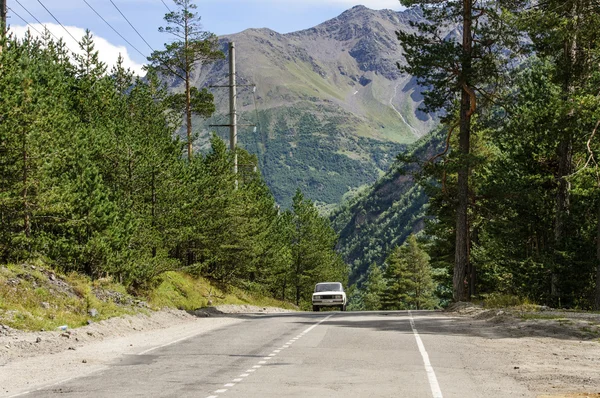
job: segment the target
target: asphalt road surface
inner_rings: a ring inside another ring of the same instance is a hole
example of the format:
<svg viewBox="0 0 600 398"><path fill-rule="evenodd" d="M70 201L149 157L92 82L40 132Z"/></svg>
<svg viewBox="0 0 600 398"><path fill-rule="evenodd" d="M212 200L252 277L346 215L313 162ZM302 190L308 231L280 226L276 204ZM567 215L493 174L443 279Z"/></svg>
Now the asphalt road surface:
<svg viewBox="0 0 600 398"><path fill-rule="evenodd" d="M470 337L453 330L451 318L435 312L335 312L246 315L244 321L185 340L122 358L105 370L23 395L27 397L184 397L206 398L311 397L402 397L413 398L426 397L495 398L532 397L536 396L511 378L507 359L478 352Z"/></svg>

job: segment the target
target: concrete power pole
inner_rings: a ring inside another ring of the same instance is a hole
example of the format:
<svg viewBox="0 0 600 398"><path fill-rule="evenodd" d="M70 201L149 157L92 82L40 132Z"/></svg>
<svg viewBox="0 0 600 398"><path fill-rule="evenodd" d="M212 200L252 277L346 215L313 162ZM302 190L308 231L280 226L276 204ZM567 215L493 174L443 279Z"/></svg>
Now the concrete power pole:
<svg viewBox="0 0 600 398"><path fill-rule="evenodd" d="M2 29L1 34L3 35L5 34L7 29L7 0L0 0L0 26ZM1 52L1 48L0 46L0 50Z"/></svg>
<svg viewBox="0 0 600 398"><path fill-rule="evenodd" d="M253 84L247 84L237 85L237 79L235 49L235 42L229 42L229 85L211 85L210 88L229 88L229 94L230 120L229 124L210 124L209 127L229 127L230 131L230 149L234 156L234 174L236 174L235 187L238 188L238 181L237 177L238 171L238 157L236 152L237 144L237 130L238 126L257 126L254 124L239 124L237 120L237 87L257 87Z"/></svg>
<svg viewBox="0 0 600 398"><path fill-rule="evenodd" d="M236 75L235 52L235 42L229 42L230 80L230 149L234 155L234 174L237 175L238 169L238 157L236 152L237 142L237 98ZM236 180L236 189L237 187L237 178Z"/></svg>
<svg viewBox="0 0 600 398"><path fill-rule="evenodd" d="M7 1L9 0L0 0L0 37L4 37L6 33L7 29ZM0 52L2 52L2 46L0 43Z"/></svg>

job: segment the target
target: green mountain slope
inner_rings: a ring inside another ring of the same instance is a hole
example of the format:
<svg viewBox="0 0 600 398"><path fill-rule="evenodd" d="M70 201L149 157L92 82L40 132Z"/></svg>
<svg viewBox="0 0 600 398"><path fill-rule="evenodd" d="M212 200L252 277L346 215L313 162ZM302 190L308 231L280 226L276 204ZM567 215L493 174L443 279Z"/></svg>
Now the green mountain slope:
<svg viewBox="0 0 600 398"><path fill-rule="evenodd" d="M298 186L310 198L327 205L339 203L346 192L374 182L388 169L397 153L432 129L436 120L418 110L422 98L419 87L411 76L400 74L396 65L401 58L401 49L395 35L396 29L410 30L409 21L421 19L420 15L412 11L396 12L389 10L374 11L359 5L336 18L308 30L283 35L267 29L253 29L221 38L224 50L228 41L235 41L237 50L237 79L240 84L257 84L256 93L249 87L240 90L238 98L241 114L239 138L240 145L258 156L261 169L278 202L287 207ZM196 86L227 85L228 62L224 61L200 68L196 77ZM204 122L197 133L207 138L210 124L228 124L228 100L226 88L213 88L219 112L212 119ZM219 128L219 135L227 137L227 128ZM207 140L200 139L198 143L199 150ZM252 124L258 124L257 132L253 132Z"/></svg>
<svg viewBox="0 0 600 398"><path fill-rule="evenodd" d="M411 233L417 233L423 229L427 198L422 188L414 182L413 174L418 172L422 163L441 151L444 144L443 133L437 132L418 140L405 154L418 161L414 163L396 162L390 170L370 188L357 197L342 206L331 216L334 228L340 235L338 250L343 256L345 261L351 265L350 283L359 282L372 262L381 264L394 247L402 244Z"/></svg>

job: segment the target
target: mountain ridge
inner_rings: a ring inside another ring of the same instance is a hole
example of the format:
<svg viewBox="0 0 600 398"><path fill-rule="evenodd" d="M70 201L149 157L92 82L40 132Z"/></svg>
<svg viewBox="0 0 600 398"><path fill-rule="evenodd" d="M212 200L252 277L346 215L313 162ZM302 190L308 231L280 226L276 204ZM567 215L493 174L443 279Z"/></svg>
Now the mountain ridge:
<svg viewBox="0 0 600 398"><path fill-rule="evenodd" d="M340 202L346 193L375 182L389 168L398 152L430 131L437 123L435 116L424 114L418 109L423 99L420 88L413 77L400 73L395 63L403 61L401 48L394 31L412 29L409 22L423 19L417 11L372 10L364 6L355 6L334 18L308 29L282 34L267 28L254 28L218 38L226 51L228 41L236 41L237 77L241 85L256 84L256 94L248 88L240 90L238 101L242 124L258 124L257 133L249 127L240 129L239 144L258 156L260 167L278 202L286 207L298 186L310 198L330 208ZM227 81L228 61L224 60L210 65L202 65L195 77L198 88L222 84ZM203 125L199 149L206 143L210 124L224 124L228 103L226 90L213 90L219 112ZM223 130L219 134L227 139L227 132Z"/></svg>

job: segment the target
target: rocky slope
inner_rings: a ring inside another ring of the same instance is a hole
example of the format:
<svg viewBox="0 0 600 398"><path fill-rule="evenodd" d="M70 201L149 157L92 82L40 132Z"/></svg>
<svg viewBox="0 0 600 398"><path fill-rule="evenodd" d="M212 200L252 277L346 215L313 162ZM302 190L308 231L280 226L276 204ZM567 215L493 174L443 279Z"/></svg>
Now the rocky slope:
<svg viewBox="0 0 600 398"><path fill-rule="evenodd" d="M429 131L436 123L434 118L417 110L423 98L414 78L399 73L396 62L402 62L402 51L394 31L411 29L409 22L421 19L421 15L414 11L371 10L363 6L356 6L335 18L308 30L281 35L269 29L253 29L220 38L225 51L228 41L235 41L237 50L238 83L258 85L254 95L250 87L242 88L239 94L242 124L259 124L255 133L251 126L242 126L239 133L240 144L259 157L260 166L279 203L286 206L299 186L308 196L325 204L337 204L347 191L373 182L388 169L396 154ZM226 60L198 70L196 86L227 85L228 64ZM213 88L219 110L216 116L204 123L203 137L207 136L209 124L226 124L228 111L227 88ZM218 129L220 135L227 138L227 128Z"/></svg>

